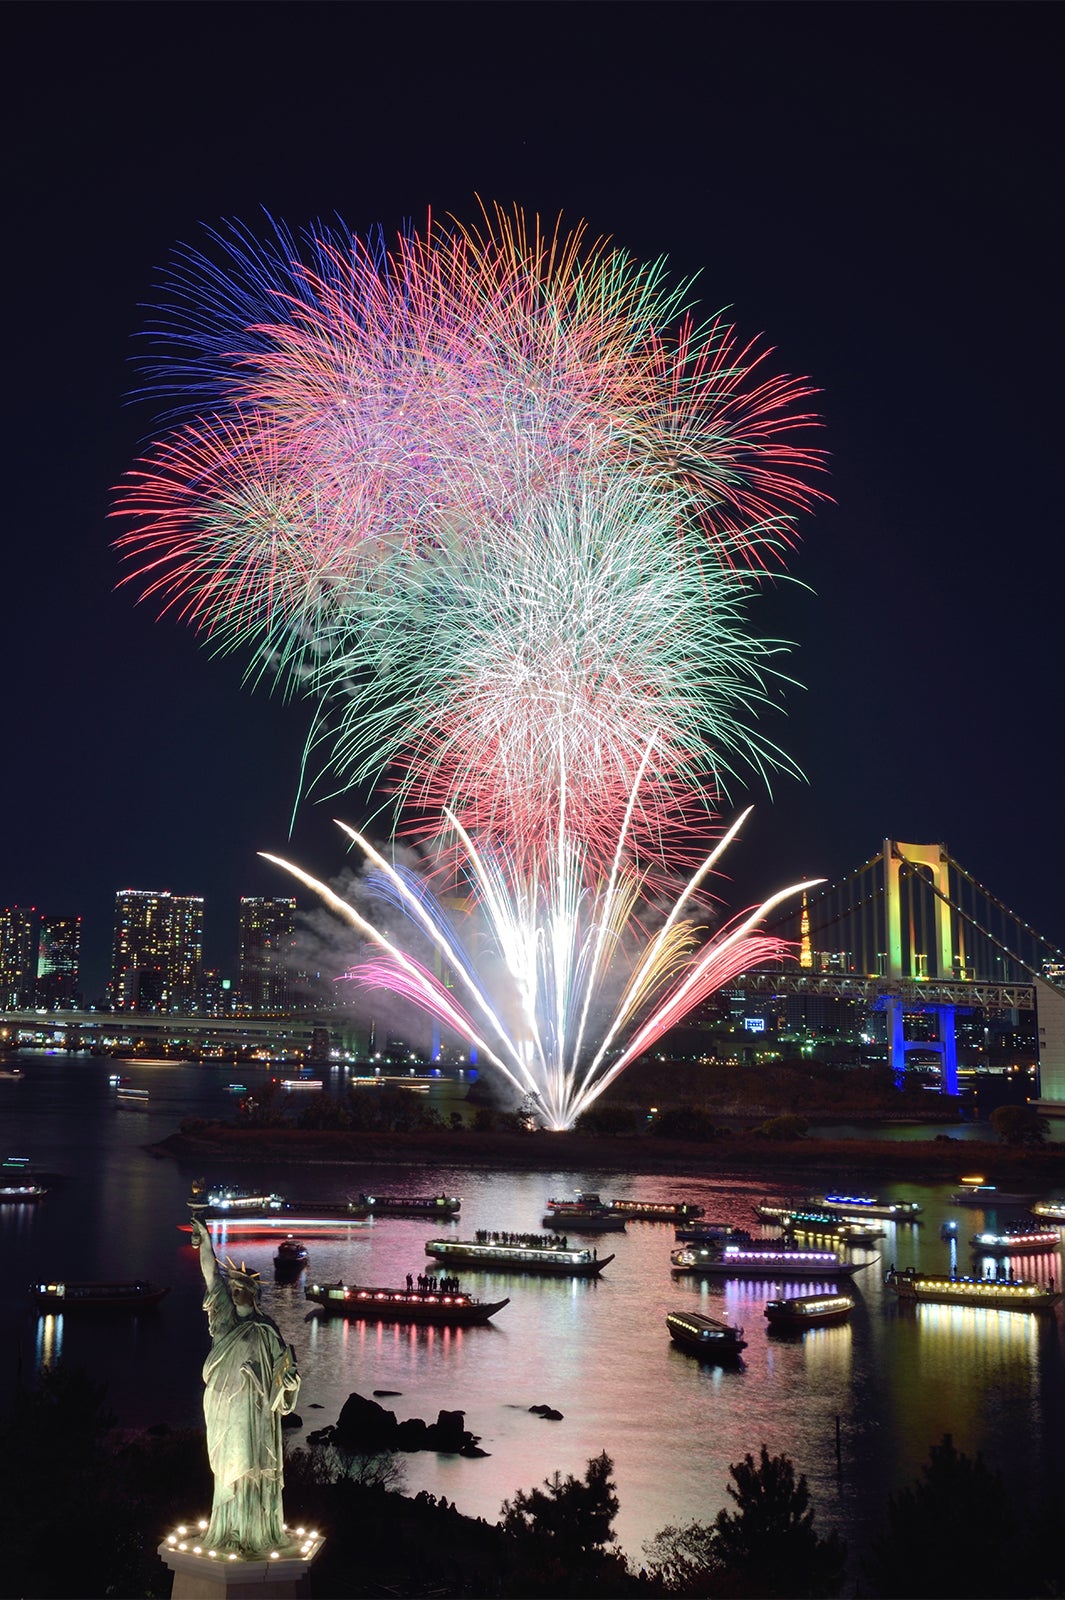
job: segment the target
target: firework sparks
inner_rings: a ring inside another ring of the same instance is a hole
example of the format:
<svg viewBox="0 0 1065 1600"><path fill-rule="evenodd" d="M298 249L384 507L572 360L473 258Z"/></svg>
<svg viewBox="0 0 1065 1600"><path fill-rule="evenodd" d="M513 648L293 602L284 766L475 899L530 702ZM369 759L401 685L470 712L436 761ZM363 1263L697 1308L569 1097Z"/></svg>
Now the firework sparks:
<svg viewBox="0 0 1065 1600"><path fill-rule="evenodd" d="M704 927L684 911L749 813L745 811L702 864L652 935L645 932L640 915L644 879L620 863L623 840L619 838L610 880L588 889L580 841L562 834L556 842L554 869L542 880L517 870L500 846L477 846L452 818L462 845L470 897L482 919L491 950L472 960L461 934L426 883L398 870L355 829L338 824L374 865L369 887L402 911L430 944L450 978L450 986L329 887L282 857L263 855L314 892L378 952L354 965L345 977L367 990L385 990L416 1006L453 1031L501 1072L517 1093L534 1097L549 1128L567 1129L632 1061L716 990L750 966L782 957L787 948L782 940L753 931L779 902L809 886L809 882L785 888L707 940ZM480 974L488 964L495 975L491 990Z"/></svg>

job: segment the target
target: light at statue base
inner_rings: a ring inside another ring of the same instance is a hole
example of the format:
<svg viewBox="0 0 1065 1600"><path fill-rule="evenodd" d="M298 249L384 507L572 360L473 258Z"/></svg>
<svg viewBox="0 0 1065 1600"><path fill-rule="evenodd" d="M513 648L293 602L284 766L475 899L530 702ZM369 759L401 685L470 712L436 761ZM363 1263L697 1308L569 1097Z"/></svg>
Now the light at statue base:
<svg viewBox="0 0 1065 1600"><path fill-rule="evenodd" d="M310 1594L311 1568L324 1546L324 1537L317 1529L284 1524L285 1541L273 1549L248 1557L232 1552L207 1548L203 1540L209 1524L205 1518L177 1525L158 1546L158 1554L173 1574L172 1600L241 1600L253 1594L260 1600L285 1600Z"/></svg>

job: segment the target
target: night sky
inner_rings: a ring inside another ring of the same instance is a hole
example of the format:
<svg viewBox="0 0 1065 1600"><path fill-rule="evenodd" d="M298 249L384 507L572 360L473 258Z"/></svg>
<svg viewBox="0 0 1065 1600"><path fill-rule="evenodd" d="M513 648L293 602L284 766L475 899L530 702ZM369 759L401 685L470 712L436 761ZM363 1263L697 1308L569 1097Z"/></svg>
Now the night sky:
<svg viewBox="0 0 1065 1600"><path fill-rule="evenodd" d="M228 217L256 226L262 207L294 228L336 214L357 231L448 213L472 219L478 196L588 223L644 260L666 254L678 276L699 272L703 310L727 306L744 335L766 334L778 369L808 374L819 387L833 503L804 519L790 574L752 613L758 629L796 641L786 718L766 725L807 776L732 796L758 808L730 862L733 900L746 902L805 874L837 879L893 838L944 842L969 871L1057 944L1065 944L1062 751L1061 270L1060 8L1049 5L656 4L14 4L4 8L7 250L4 829L0 902L83 915L85 988L97 994L106 976L114 891L128 886L206 895L208 962L233 963L239 895L290 891L255 852L274 849L329 877L344 859L330 817L363 820L357 800L307 804L288 831L309 707L243 688L237 659L212 660L190 631L118 591L109 495L156 425L150 406L131 402L135 338L172 249Z"/></svg>

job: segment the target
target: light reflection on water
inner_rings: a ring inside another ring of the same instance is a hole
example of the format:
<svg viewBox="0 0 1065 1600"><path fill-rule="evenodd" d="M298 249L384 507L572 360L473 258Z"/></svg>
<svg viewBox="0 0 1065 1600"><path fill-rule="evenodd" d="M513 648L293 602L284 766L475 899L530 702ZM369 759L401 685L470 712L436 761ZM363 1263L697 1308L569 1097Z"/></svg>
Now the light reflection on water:
<svg viewBox="0 0 1065 1600"><path fill-rule="evenodd" d="M220 1237L218 1246L262 1272L264 1305L297 1348L305 1381L298 1408L306 1433L335 1420L348 1393L397 1390L380 1401L401 1419L460 1409L489 1459L406 1455L407 1488L445 1495L467 1513L497 1519L502 1499L559 1471L577 1473L604 1448L615 1460L620 1499L619 1538L631 1556L664 1524L711 1518L727 1501L728 1466L760 1448L786 1452L808 1478L820 1526L837 1526L853 1543L878 1522L886 1494L914 1475L944 1431L1028 1488L1060 1470L1065 1420L1061 1319L971 1308L901 1308L882 1283L887 1264L948 1270L951 1246L939 1236L947 1217L960 1219L959 1269L981 1271L968 1251L970 1233L1008 1217L950 1207L950 1186L888 1185L887 1198L921 1200L924 1226L886 1224L884 1237L851 1282L859 1304L848 1323L792 1335L768 1334L762 1307L782 1286L748 1279L715 1281L670 1272L671 1226L630 1221L626 1233L583 1241L617 1257L596 1282L462 1272L463 1288L486 1299L510 1298L490 1326L458 1330L410 1329L310 1315L302 1286L313 1279L391 1285L432 1267L423 1250L431 1233L467 1238L480 1228L540 1231L545 1198L589 1187L611 1195L697 1201L711 1218L759 1231L752 1208L761 1198L799 1199L806 1185L775 1185L757 1176L611 1178L599 1172L487 1173L448 1168L249 1168L230 1173L192 1173L143 1150L191 1114L231 1114L225 1069L128 1064L133 1084L151 1086L151 1108L135 1116L119 1111L105 1081L110 1062L27 1059L25 1084L0 1084L0 1115L10 1148L69 1177L36 1208L0 1206L0 1241L8 1268L0 1279L0 1328L28 1366L64 1358L108 1380L113 1405L124 1423L198 1423L206 1332L197 1259L178 1227L192 1176L269 1186L298 1199L337 1198L353 1192L455 1192L464 1197L457 1223L385 1218L336 1239L309 1238L309 1268L294 1282L274 1281L275 1242ZM136 1318L35 1317L26 1306L28 1283L53 1274L85 1278L149 1277L173 1287L157 1314ZM664 1324L668 1310L699 1307L744 1327L748 1345L739 1364L714 1366L673 1347ZM1026 1276L1062 1278L1061 1251L1011 1264ZM542 1403L563 1413L560 1423L529 1412ZM810 1294L819 1286L803 1280L785 1291Z"/></svg>

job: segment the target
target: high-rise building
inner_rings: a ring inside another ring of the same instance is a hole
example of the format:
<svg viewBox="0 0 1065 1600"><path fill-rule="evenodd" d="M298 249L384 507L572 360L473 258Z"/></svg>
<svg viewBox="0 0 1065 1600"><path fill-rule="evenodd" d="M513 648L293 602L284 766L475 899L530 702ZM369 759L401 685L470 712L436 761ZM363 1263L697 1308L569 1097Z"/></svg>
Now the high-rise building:
<svg viewBox="0 0 1065 1600"><path fill-rule="evenodd" d="M36 907L13 907L0 910L0 1005L21 1009L32 1008L35 1002L36 956L35 935L37 919Z"/></svg>
<svg viewBox="0 0 1065 1600"><path fill-rule="evenodd" d="M203 897L173 895L168 891L117 891L111 981L111 1000L115 1009L137 1011L194 1011L198 1009L203 947Z"/></svg>
<svg viewBox="0 0 1065 1600"><path fill-rule="evenodd" d="M290 1009L296 901L289 897L242 897L240 906L239 1006L243 1014L284 1013Z"/></svg>
<svg viewBox="0 0 1065 1600"><path fill-rule="evenodd" d="M42 916L38 937L36 973L36 1005L48 1009L75 1007L79 999L79 977L81 918L76 916Z"/></svg>

